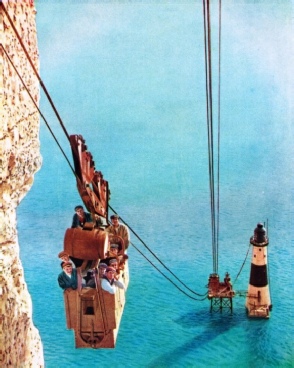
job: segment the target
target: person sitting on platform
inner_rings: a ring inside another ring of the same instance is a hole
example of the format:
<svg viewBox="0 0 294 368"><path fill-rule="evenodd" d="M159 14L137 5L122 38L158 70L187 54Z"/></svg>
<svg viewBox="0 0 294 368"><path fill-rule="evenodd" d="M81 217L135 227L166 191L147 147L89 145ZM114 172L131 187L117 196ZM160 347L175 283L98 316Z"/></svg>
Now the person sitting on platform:
<svg viewBox="0 0 294 368"><path fill-rule="evenodd" d="M71 228L76 228L80 227L83 228L84 224L87 222L93 222L92 219L91 214L87 212L85 212L83 206L79 205L75 207L75 212L76 212L73 217L72 224Z"/></svg>
<svg viewBox="0 0 294 368"><path fill-rule="evenodd" d="M118 260L115 258L113 258L109 260L109 267L111 267L115 269L117 272L118 270Z"/></svg>
<svg viewBox="0 0 294 368"><path fill-rule="evenodd" d="M113 224L106 228L106 230L110 233L119 236L123 239L125 248L126 249L128 248L130 240L129 230L127 226L124 225L119 223L119 216L116 214L115 214L110 217L112 223Z"/></svg>
<svg viewBox="0 0 294 368"><path fill-rule="evenodd" d="M88 271L86 281L86 287L90 287L95 288L96 286L95 277L93 276L98 273L98 278L100 278L101 279L105 273L106 268L108 267L107 264L103 263L100 263L98 267L98 272L96 268Z"/></svg>
<svg viewBox="0 0 294 368"><path fill-rule="evenodd" d="M77 281L77 270L72 268L72 263L70 262L63 262L62 261L61 266L63 270L58 276L58 282L60 287L65 290L69 288L76 289L78 284Z"/></svg>
<svg viewBox="0 0 294 368"><path fill-rule="evenodd" d="M120 270L124 270L125 266L126 260L128 260L128 256L129 255L125 254L121 256L118 256L118 267Z"/></svg>
<svg viewBox="0 0 294 368"><path fill-rule="evenodd" d="M101 281L101 285L102 289L110 293L111 294L115 294L116 292L116 287L123 289L125 289L124 283L123 282L116 279L115 273L116 273L115 269L111 267L107 267L104 275Z"/></svg>
<svg viewBox="0 0 294 368"><path fill-rule="evenodd" d="M123 254L125 255L120 255L116 257L108 257L106 258L101 260L101 262L106 264L109 266L110 266L110 262L116 262L118 265L119 266L115 265L116 266L114 267L118 269L118 273L125 268L125 263L128 258L129 258L127 254ZM106 253L106 257L108 254L110 253ZM112 265L111 266L112 268Z"/></svg>
<svg viewBox="0 0 294 368"><path fill-rule="evenodd" d="M119 278L118 277L120 276L124 278L124 262L122 263L121 264L120 259L116 259L114 258L109 260L109 267L111 267L115 269L116 271L115 277Z"/></svg>
<svg viewBox="0 0 294 368"><path fill-rule="evenodd" d="M108 253L108 257L117 257L118 253L118 248L119 248L118 244L110 244L110 251Z"/></svg>
<svg viewBox="0 0 294 368"><path fill-rule="evenodd" d="M63 262L70 262L73 260L69 257L68 253L64 252L66 251L62 251L58 254L58 258ZM71 265L75 268L76 267L74 263Z"/></svg>
<svg viewBox="0 0 294 368"><path fill-rule="evenodd" d="M86 283L85 287L89 287L94 288L96 287L95 277L95 273L96 274L98 273L97 269L92 269L87 272L87 277L85 278L86 282Z"/></svg>
<svg viewBox="0 0 294 368"><path fill-rule="evenodd" d="M106 268L108 267L107 264L103 263L100 263L98 267L99 277L100 278L102 278L105 273Z"/></svg>
<svg viewBox="0 0 294 368"><path fill-rule="evenodd" d="M58 258L63 262L70 262L70 260L69 256L65 251L61 251L58 255Z"/></svg>

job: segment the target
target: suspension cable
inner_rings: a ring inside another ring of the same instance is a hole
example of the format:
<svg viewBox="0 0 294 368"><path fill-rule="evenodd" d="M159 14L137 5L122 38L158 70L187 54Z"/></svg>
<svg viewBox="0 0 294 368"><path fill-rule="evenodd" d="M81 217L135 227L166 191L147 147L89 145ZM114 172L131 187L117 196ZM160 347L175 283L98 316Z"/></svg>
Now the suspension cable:
<svg viewBox="0 0 294 368"><path fill-rule="evenodd" d="M25 83L23 79L19 73L15 65L4 47L2 43L0 43L0 45L7 58L18 76L21 82L28 94L37 110L44 121L51 134L66 160L70 167L74 175L76 176L76 173L67 156L57 139L55 135L45 117L42 113L34 99Z"/></svg>
<svg viewBox="0 0 294 368"><path fill-rule="evenodd" d="M251 244L249 242L249 246L244 260L242 265L241 266L241 267L234 281L234 283L236 282L245 264L246 260L247 259Z"/></svg>
<svg viewBox="0 0 294 368"><path fill-rule="evenodd" d="M56 116L69 142L70 141L70 137L56 108L51 97L36 68L12 20L6 8L1 0L0 1L0 5L8 19L17 38L41 86ZM17 70L12 60L9 56L4 47L2 43L0 43L2 48L9 61L20 79L29 96L53 137L70 167L75 177L77 177L77 175L67 156L62 148L44 116L41 112L33 97L27 87L23 79ZM204 299L196 299L192 297L182 290L171 280L165 275L154 265L153 266L167 279L176 287L183 293L189 297L195 300L205 300L207 293L203 294L199 294L195 292L189 288L167 267L164 264L151 250L141 238L134 231L129 225L127 225L133 233L156 259L183 285L191 292L199 296L204 296ZM150 261L133 245L151 264L153 263ZM109 206L114 213L116 213L113 208Z"/></svg>
<svg viewBox="0 0 294 368"><path fill-rule="evenodd" d="M218 263L219 241L219 236L220 208L220 132L221 114L221 110L220 112L221 106L221 33L222 9L221 4L222 6L221 0L219 0L219 25L218 32L219 36L218 43L219 47L218 64L218 142L217 147L218 151L217 158L217 223L216 238L216 242L217 263L216 265L218 270Z"/></svg>
<svg viewBox="0 0 294 368"><path fill-rule="evenodd" d="M24 44L6 8L4 5L2 0L0 0L0 5L2 8L6 16L9 21L16 36L28 60L42 88L46 95L46 96L52 107L67 138L69 141L69 135L58 112L42 80Z"/></svg>
<svg viewBox="0 0 294 368"><path fill-rule="evenodd" d="M0 44L2 49L21 81L24 87L33 103L46 125L53 137L70 167L72 171L76 178L78 178L76 173L68 158L57 139L49 124L39 108L33 97L16 67L9 55L2 44ZM130 229L134 234L146 247L163 266L181 283L190 291L195 294L199 296L206 296L201 301L205 299L207 294L198 294L189 288L174 274L170 271L156 255L152 252L150 248L148 248L143 240L136 234L132 228L128 225ZM132 244L136 250L144 256L153 266L159 272L183 293L189 297L195 300L200 301L200 299L197 299L190 296L184 291L181 289L171 280L165 275L136 247ZM116 213L114 209L109 206L114 213Z"/></svg>
<svg viewBox="0 0 294 368"><path fill-rule="evenodd" d="M203 298L199 299L193 297L188 294L182 289L177 285L168 277L157 267L136 247L133 243L130 244L148 261L159 273L171 283L181 292L185 295L192 299L196 301L202 301L206 299L207 297L208 292L204 293L206 294L201 295L194 292L190 289L184 284L176 277L185 287L193 293L199 296L204 296ZM121 217L120 219L122 220Z"/></svg>
<svg viewBox="0 0 294 368"><path fill-rule="evenodd" d="M179 281L182 285L186 287L189 291L198 296L203 296L207 294L200 294L196 292L191 289L185 284L168 268L156 255L147 245L141 238L132 228L132 227L123 220L120 215L120 220L125 224L136 237L144 246L159 262L163 267ZM116 214L118 213L109 205L109 208Z"/></svg>
<svg viewBox="0 0 294 368"><path fill-rule="evenodd" d="M204 35L205 55L205 64L206 86L206 104L207 122L208 144L209 178L210 194L211 216L211 223L212 245L213 269L214 273L217 273L217 266L216 241L215 218L215 204L214 181L214 163L213 140L213 115L212 92L212 82L211 41L210 16L210 7L209 0L203 0Z"/></svg>
<svg viewBox="0 0 294 368"><path fill-rule="evenodd" d="M210 0L203 0L204 37L205 65L206 87L206 111L208 146L209 181L210 193L211 221L212 248L213 268L213 272L217 274L218 272L219 235L219 212L220 204L219 200L220 194L220 116L221 75L221 0L219 0L218 39L219 48L218 61L218 125L217 129L218 133L217 138L217 200L215 200L215 172L214 163L215 159L214 154L214 134L213 111L212 73L211 37L210 14Z"/></svg>

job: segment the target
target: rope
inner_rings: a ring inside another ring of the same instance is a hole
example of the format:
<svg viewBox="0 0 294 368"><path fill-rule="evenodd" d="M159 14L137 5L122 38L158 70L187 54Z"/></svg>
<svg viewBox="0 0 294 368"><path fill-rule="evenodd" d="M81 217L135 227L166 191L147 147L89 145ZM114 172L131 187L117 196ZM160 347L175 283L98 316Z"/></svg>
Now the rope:
<svg viewBox="0 0 294 368"><path fill-rule="evenodd" d="M247 258L251 244L249 242L249 246L244 260L242 265L241 266L241 267L234 281L234 283L236 282L243 268Z"/></svg>
<svg viewBox="0 0 294 368"><path fill-rule="evenodd" d="M210 195L211 215L211 222L212 244L213 268L214 273L218 273L218 257L216 241L216 219L215 209L214 172L214 156L213 133L213 114L212 91L212 75L211 40L210 17L210 9L209 0L203 0L204 35L205 55L206 90L206 103L207 121L208 143L209 176Z"/></svg>
<svg viewBox="0 0 294 368"><path fill-rule="evenodd" d="M53 137L70 167L74 175L77 177L76 173L69 160L58 141L45 117L42 113L25 83L10 57L2 44L0 44L1 47L9 61L13 67L16 73L20 79L22 83L33 103L46 125ZM177 276L170 271L150 249L146 245L140 237L134 231L129 225L127 225L133 233L147 248L159 261L168 271L172 273L175 278L181 283L190 291L195 294L199 296L205 296L204 300L206 298L206 294L198 294L196 293L185 285ZM168 278L150 261L132 244L134 247L136 249L159 271L162 275L175 285L178 289L189 297L195 300L199 300L192 297L191 297L183 291L175 284ZM113 209L109 206L112 210L115 214L116 213ZM125 223L123 220L122 221Z"/></svg>
<svg viewBox="0 0 294 368"><path fill-rule="evenodd" d="M133 229L120 217L120 219L129 229L144 246L160 263L162 266L184 286L191 292L196 295L199 296L203 296L207 294L201 294L197 293L184 284L168 267L159 259L156 255L147 245ZM118 213L109 205L109 208L116 214ZM153 265L155 268L157 267Z"/></svg>
<svg viewBox="0 0 294 368"><path fill-rule="evenodd" d="M218 65L218 144L217 165L217 221L216 242L216 251L217 255L218 255L219 248L219 227L220 199L220 120L220 103L221 97L220 99L221 93L221 0L219 0L219 37L218 42L219 46ZM217 262L216 267L218 270L218 256L217 256Z"/></svg>
<svg viewBox="0 0 294 368"><path fill-rule="evenodd" d="M52 108L69 142L70 141L70 137L56 108L51 97L36 68L14 24L10 17L8 12L2 1L0 0L0 5L9 21L16 36L31 66L35 75L37 78ZM2 43L0 43L2 48L9 61L20 79L23 85L37 110L44 121L46 125L65 158L71 169L75 177L77 178L77 175L67 156L62 148L44 116L40 110L34 99L21 76L17 70L12 60L9 56L4 47ZM203 294L199 294L195 292L189 288L168 268L164 264L151 250L133 229L122 220L129 228L132 232L150 252L163 266L167 270L183 285L191 292L199 296L204 296L204 299L197 299L192 297L182 290L170 279L165 275L150 261L132 244L158 271L168 280L183 293L190 298L198 301L206 299L207 293ZM109 206L115 214L116 212Z"/></svg>
<svg viewBox="0 0 294 368"><path fill-rule="evenodd" d="M0 43L0 45L10 63L14 69L20 80L26 90L34 105L39 113L41 117L44 121L51 134L66 160L70 167L74 175L76 176L76 173L67 156L57 139L55 135L45 117L40 110L32 95L29 90L20 74L19 73L12 60L8 54L2 43Z"/></svg>
<svg viewBox="0 0 294 368"><path fill-rule="evenodd" d="M3 0L0 0L0 5L2 8L11 25L14 32L23 50L35 74L39 81L42 88L45 93L47 98L51 105L55 113L64 132L68 140L69 140L69 135L58 112L42 80L24 44L8 12L2 1Z"/></svg>
<svg viewBox="0 0 294 368"><path fill-rule="evenodd" d="M194 292L185 285L180 281L185 287L193 293L200 296L204 296L205 297L201 299L197 299L189 295L177 285L160 270L139 250L133 243L129 243L150 263L164 278L165 278L177 288L178 290L191 299L192 299L196 301L202 301L206 299L208 293L201 295ZM177 277L176 278L179 280Z"/></svg>

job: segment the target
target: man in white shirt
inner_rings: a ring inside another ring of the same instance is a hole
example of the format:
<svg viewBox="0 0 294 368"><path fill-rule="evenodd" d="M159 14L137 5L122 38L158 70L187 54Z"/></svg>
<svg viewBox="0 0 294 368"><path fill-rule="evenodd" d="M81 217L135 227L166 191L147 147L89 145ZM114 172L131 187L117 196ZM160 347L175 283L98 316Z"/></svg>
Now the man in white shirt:
<svg viewBox="0 0 294 368"><path fill-rule="evenodd" d="M101 285L102 289L110 293L111 294L115 294L116 292L116 287L123 289L125 289L125 287L122 281L115 279L115 275L116 271L115 269L111 267L107 267L105 273L102 278L101 281Z"/></svg>

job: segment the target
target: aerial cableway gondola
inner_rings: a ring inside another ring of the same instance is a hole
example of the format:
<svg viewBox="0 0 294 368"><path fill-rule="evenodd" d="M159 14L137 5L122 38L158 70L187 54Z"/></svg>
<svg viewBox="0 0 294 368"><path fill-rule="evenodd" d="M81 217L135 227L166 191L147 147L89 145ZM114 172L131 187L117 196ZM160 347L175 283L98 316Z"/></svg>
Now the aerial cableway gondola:
<svg viewBox="0 0 294 368"><path fill-rule="evenodd" d="M64 251L76 266L78 283L77 289L68 288L64 292L64 298L67 328L74 330L76 348L114 348L125 303L125 293L129 282L128 263L128 258L125 254L124 242L122 238L111 234L106 231L108 220L108 209L109 191L108 182L104 180L101 172L95 170L95 165L91 153L87 151L87 147L82 136L78 135L70 135L70 142L73 155L78 191L86 207L91 214L93 222L86 222L82 228L68 228L65 233L64 242ZM82 287L83 276L90 269L96 269L100 260L104 259L109 251L109 247L112 242L119 245L118 257L123 261L123 269L119 276L125 286L124 290L117 287L114 295L102 289L98 272L94 272L95 288Z"/></svg>

